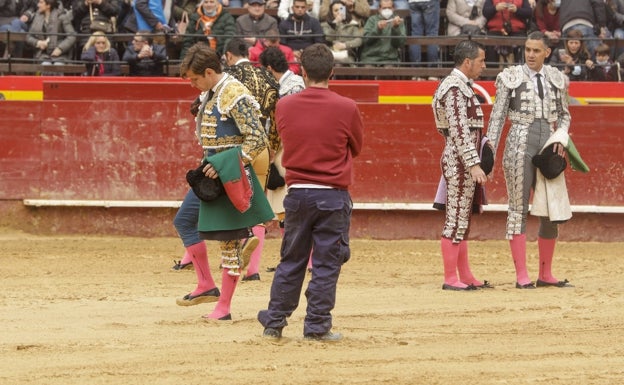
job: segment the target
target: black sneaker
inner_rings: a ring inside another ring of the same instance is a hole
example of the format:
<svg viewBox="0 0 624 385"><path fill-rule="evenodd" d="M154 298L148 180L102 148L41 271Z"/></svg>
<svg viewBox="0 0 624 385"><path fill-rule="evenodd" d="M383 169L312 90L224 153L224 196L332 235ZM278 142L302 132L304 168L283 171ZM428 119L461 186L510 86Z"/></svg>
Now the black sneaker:
<svg viewBox="0 0 624 385"><path fill-rule="evenodd" d="M304 335L304 339L307 340L312 341L331 342L335 342L340 341L343 337L341 333L334 333L330 331L329 332L323 333L312 333Z"/></svg>
<svg viewBox="0 0 624 385"><path fill-rule="evenodd" d="M278 328L272 328L266 327L268 328L265 328L262 336L265 338L272 339L280 339L282 336L282 329Z"/></svg>

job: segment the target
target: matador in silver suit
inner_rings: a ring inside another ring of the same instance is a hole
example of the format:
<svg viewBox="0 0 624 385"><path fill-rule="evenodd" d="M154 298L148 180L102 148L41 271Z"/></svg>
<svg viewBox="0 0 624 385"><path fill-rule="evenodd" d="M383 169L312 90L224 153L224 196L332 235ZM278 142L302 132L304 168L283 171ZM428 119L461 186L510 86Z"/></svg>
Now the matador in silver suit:
<svg viewBox="0 0 624 385"><path fill-rule="evenodd" d="M432 105L437 130L444 137L445 145L440 162L446 188L446 198L445 221L441 238L441 245L444 268L444 290L473 290L479 287L489 287L487 280L483 283L476 280L470 270L468 260L467 236L468 236L473 204L477 205L481 204L479 196L475 199L475 191L481 191L479 184L485 183L487 179L480 165L481 161L479 154L484 124L483 113L478 99L470 85L471 81L479 76L485 65L485 51L480 44L470 41L463 41L458 44L455 50L455 68L439 85L434 95ZM459 271L459 281L456 275Z"/></svg>
<svg viewBox="0 0 624 385"><path fill-rule="evenodd" d="M487 133L496 154L505 121L508 116L511 124L507 137L502 161L508 196L508 210L506 230L506 238L510 240L511 251L516 271L516 288L535 288L528 275L526 264L526 227L531 189L535 187L536 169L531 159L540 152L555 130L562 130L567 134L570 124L570 114L568 110L568 78L557 69L543 63L550 51L542 33L536 32L529 35L525 47L525 58L526 64L509 67L498 74L496 81L496 100L491 113ZM551 267L558 230L557 224L552 222L549 218L540 216L538 239L540 270L536 286L566 286L568 281L559 281L551 275ZM538 82L541 82L542 98L540 98Z"/></svg>

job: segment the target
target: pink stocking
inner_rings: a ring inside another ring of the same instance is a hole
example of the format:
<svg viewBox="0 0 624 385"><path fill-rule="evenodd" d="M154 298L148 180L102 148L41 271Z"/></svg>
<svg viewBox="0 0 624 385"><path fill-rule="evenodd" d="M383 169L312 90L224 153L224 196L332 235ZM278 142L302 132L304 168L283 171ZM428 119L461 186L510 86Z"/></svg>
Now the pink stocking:
<svg viewBox="0 0 624 385"><path fill-rule="evenodd" d="M180 262L181 265L185 265L192 262L192 257L191 253L189 253L188 249L185 249L185 252L181 261Z"/></svg>
<svg viewBox="0 0 624 385"><path fill-rule="evenodd" d="M224 268L222 274L222 283L221 294L215 308L211 314L203 316L205 318L215 319L219 319L230 315L231 301L235 291L239 276L232 276L228 274L228 269Z"/></svg>
<svg viewBox="0 0 624 385"><path fill-rule="evenodd" d="M475 286L479 287L483 285L483 283L477 280L472 273L470 268L468 256L468 241L460 241L459 248L459 252L457 262L457 266L461 282L468 285L472 284Z"/></svg>
<svg viewBox="0 0 624 385"><path fill-rule="evenodd" d="M191 256L197 277L197 288L190 294L195 295L203 293L216 287L216 285L211 274L208 261L207 250L205 242L202 241L186 248L188 254Z"/></svg>
<svg viewBox="0 0 624 385"><path fill-rule="evenodd" d="M452 240L447 238L441 238L441 247L443 260L444 272L444 283L451 286L462 288L469 286L459 281L457 277L457 268L460 245L452 242Z"/></svg>
<svg viewBox="0 0 624 385"><path fill-rule="evenodd" d="M255 225L252 229L254 236L258 238L259 240L258 246L255 249L251 255L249 264L247 270L246 276L250 276L259 272L259 267L260 261L265 239L266 227L261 225Z"/></svg>
<svg viewBox="0 0 624 385"><path fill-rule="evenodd" d="M556 243L556 239L547 239L538 237L539 263L539 280L550 283L556 283L559 281L552 274L551 267L552 269L552 261L554 253Z"/></svg>
<svg viewBox="0 0 624 385"><path fill-rule="evenodd" d="M518 284L523 285L529 284L531 281L528 275L526 264L526 234L518 234L513 236L513 238L509 241L510 243L511 252L515 267L516 273L516 279Z"/></svg>

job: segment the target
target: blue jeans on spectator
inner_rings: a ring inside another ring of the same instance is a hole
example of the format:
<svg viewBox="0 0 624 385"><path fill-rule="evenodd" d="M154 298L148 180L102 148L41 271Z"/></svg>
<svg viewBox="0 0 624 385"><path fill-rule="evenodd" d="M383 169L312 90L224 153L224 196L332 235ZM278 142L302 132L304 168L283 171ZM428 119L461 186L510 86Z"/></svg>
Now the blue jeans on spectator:
<svg viewBox="0 0 624 385"><path fill-rule="evenodd" d="M337 283L342 265L350 258L349 235L352 202L348 190L326 189L290 188L284 200L285 216L285 229L281 249L281 257L273 279L268 310L263 310L258 313L258 319L264 327L280 329L287 325L287 320L298 306L301 292L306 273L309 256L312 250L312 276L305 293L307 300L307 308L304 323L304 335L315 333L322 334L332 330L332 317L330 313L335 305Z"/></svg>
<svg viewBox="0 0 624 385"><path fill-rule="evenodd" d="M565 39L566 35L569 30L576 29L582 32L584 38L586 38L585 42L591 56L592 61L595 55L595 51L597 47L601 42L596 35L594 31L594 28L583 24L576 24L568 28L564 31L562 31L562 38Z"/></svg>
<svg viewBox="0 0 624 385"><path fill-rule="evenodd" d="M0 25L0 32L8 32L6 31L15 32L28 32L28 26L24 23L18 18L13 18L10 23L2 25Z"/></svg>
<svg viewBox="0 0 624 385"><path fill-rule="evenodd" d="M428 0L430 1L410 2L409 6L411 17L411 36L439 36L440 3L439 0ZM430 44L427 47L427 63L437 63L439 59L438 53L439 49L438 45ZM412 62L421 63L421 45L410 45L410 59Z"/></svg>
<svg viewBox="0 0 624 385"><path fill-rule="evenodd" d="M182 241L185 248L200 242L203 241L199 238L198 225L200 205L200 201L191 188L189 189L173 221L175 227Z"/></svg>
<svg viewBox="0 0 624 385"><path fill-rule="evenodd" d="M394 1L393 2L395 11L396 10L405 10L409 9L409 7L408 0L396 0ZM379 7L379 0L375 0L371 3L369 3L370 5L370 9L378 9Z"/></svg>

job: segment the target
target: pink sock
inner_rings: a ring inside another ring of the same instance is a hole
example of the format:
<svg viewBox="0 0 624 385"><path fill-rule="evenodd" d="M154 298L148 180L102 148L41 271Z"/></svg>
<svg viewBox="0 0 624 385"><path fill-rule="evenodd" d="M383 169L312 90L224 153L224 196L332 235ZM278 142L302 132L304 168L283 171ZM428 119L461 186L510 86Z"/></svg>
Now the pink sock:
<svg viewBox="0 0 624 385"><path fill-rule="evenodd" d="M468 252L468 241L460 241L459 247L459 251L458 255L457 264L460 280L463 283L468 285L472 284L476 286L481 286L484 284L477 280L472 273L469 265Z"/></svg>
<svg viewBox="0 0 624 385"><path fill-rule="evenodd" d="M312 257L313 249L310 253L307 267L308 270L312 270L313 266Z"/></svg>
<svg viewBox="0 0 624 385"><path fill-rule="evenodd" d="M552 262L556 243L556 239L547 239L538 237L539 263L539 279L546 282L553 283L559 282L557 281L559 280L552 275Z"/></svg>
<svg viewBox="0 0 624 385"><path fill-rule="evenodd" d="M264 244L266 230L265 226L259 225L255 225L252 229L254 235L259 239L259 243L251 255L249 264L247 270L246 276L250 276L259 272L259 268L261 256Z"/></svg>
<svg viewBox="0 0 624 385"><path fill-rule="evenodd" d="M445 238L441 238L441 248L443 260L444 272L444 283L452 286L461 288L465 288L469 286L459 281L457 277L457 266L459 251L459 244L453 243L451 239Z"/></svg>
<svg viewBox="0 0 624 385"><path fill-rule="evenodd" d="M218 319L223 317L231 313L230 309L231 305L231 301L235 291L239 276L232 276L228 274L227 269L223 269L222 276L222 284L221 293L219 299L215 308L211 314L204 316L204 318Z"/></svg>
<svg viewBox="0 0 624 385"><path fill-rule="evenodd" d="M511 250L512 257L514 262L516 273L516 280L518 284L523 285L529 284L531 281L528 275L526 264L526 234L518 234L513 236L513 238L509 241Z"/></svg>
<svg viewBox="0 0 624 385"><path fill-rule="evenodd" d="M216 285L211 274L208 261L207 250L205 242L202 241L186 248L188 254L191 255L194 267L197 277L197 288L190 294L197 295L216 287Z"/></svg>
<svg viewBox="0 0 624 385"><path fill-rule="evenodd" d="M192 256L189 252L188 249L185 249L185 252L181 261L180 262L181 265L184 265L192 262Z"/></svg>

